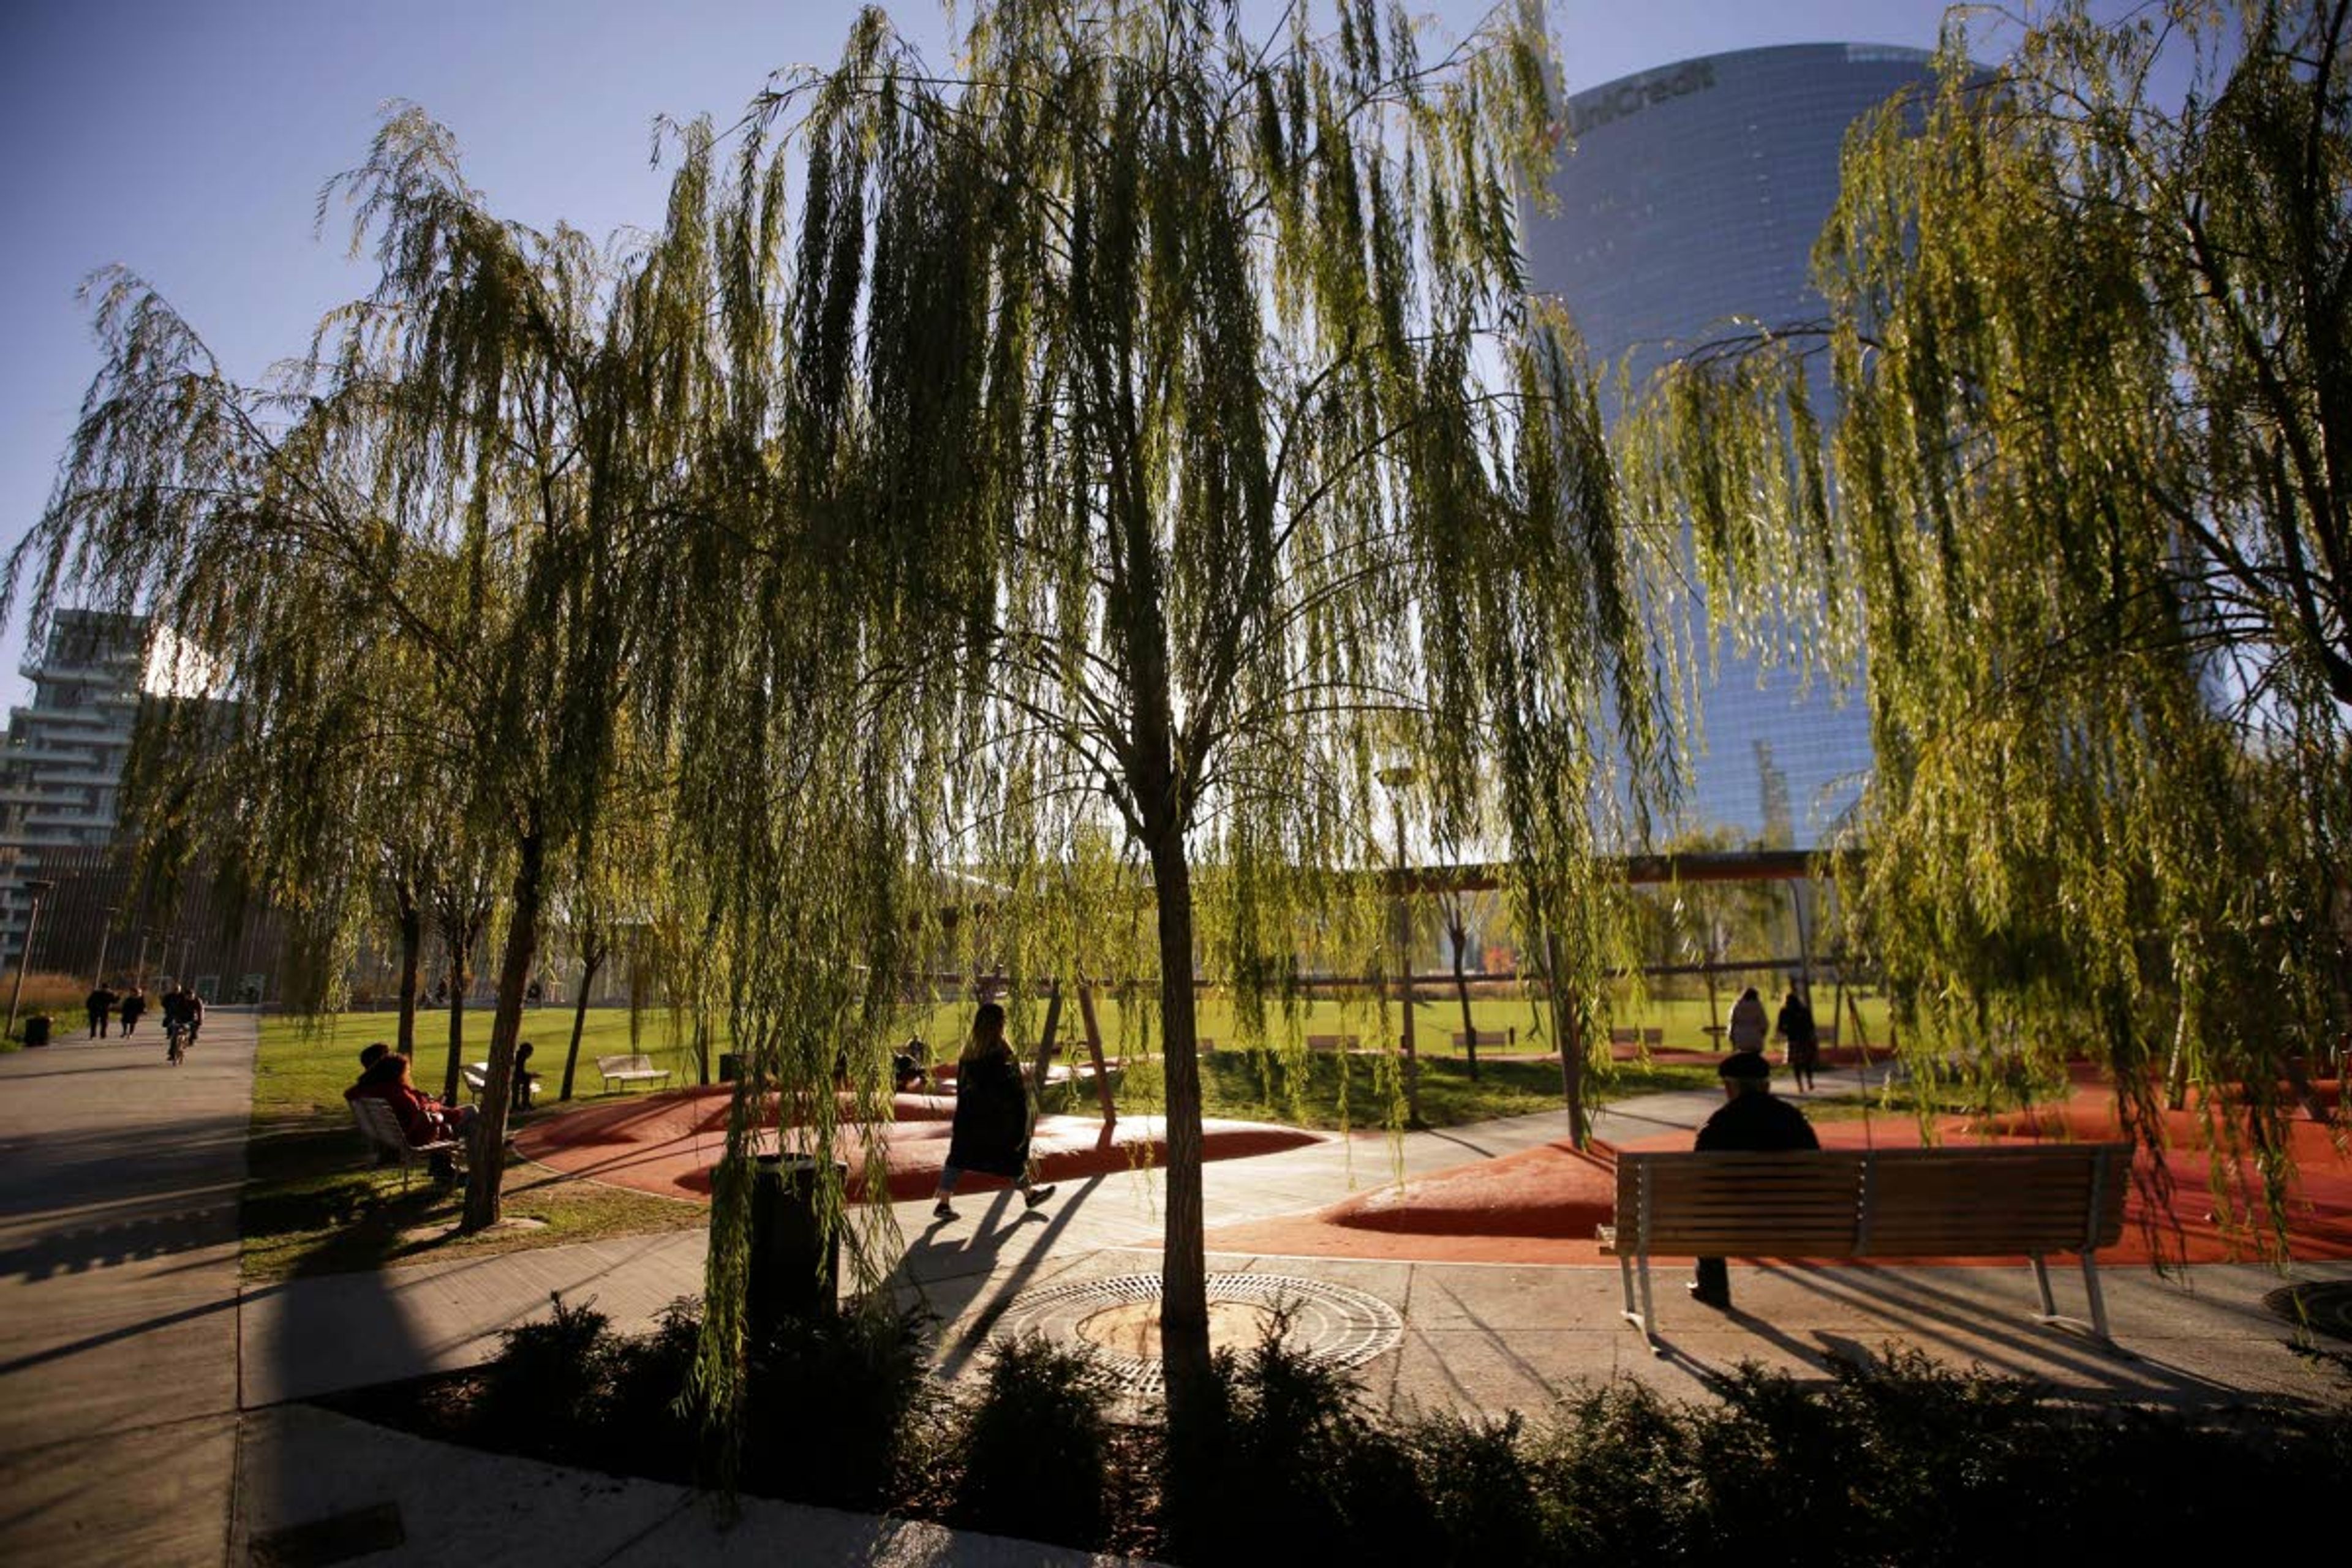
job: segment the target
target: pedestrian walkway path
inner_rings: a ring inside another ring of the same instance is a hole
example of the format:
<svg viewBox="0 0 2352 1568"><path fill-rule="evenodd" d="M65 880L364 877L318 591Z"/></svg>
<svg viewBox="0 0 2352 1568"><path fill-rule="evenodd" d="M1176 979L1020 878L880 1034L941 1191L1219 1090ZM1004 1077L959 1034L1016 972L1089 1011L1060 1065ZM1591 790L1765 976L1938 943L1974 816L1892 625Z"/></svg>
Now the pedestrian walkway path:
<svg viewBox="0 0 2352 1568"><path fill-rule="evenodd" d="M167 1065L160 1029L109 1043L70 1040L0 1058L0 1562L24 1563L196 1563L222 1562L227 1538L237 1415L237 1205L244 1173L255 1033L250 1016L215 1008L184 1066Z"/></svg>
<svg viewBox="0 0 2352 1568"><path fill-rule="evenodd" d="M1564 1133L1561 1116L1549 1112L1393 1138L1372 1132L1204 1168L1204 1204L1213 1271L1251 1271L1349 1285L1390 1302L1404 1318L1403 1342L1363 1370L1367 1384L1385 1403L1491 1409L1541 1406L1580 1382L1630 1375L1696 1397L1742 1359L1824 1376L1833 1362L1906 1344L1948 1361L2043 1378L2087 1395L2195 1403L2235 1396L2327 1398L2333 1373L2288 1349L2289 1327L2260 1305L2283 1277L2259 1267L2104 1270L2109 1312L2128 1358L2029 1320L2033 1287L2022 1268L1737 1267L1738 1312L1724 1317L1679 1301L1669 1266L1660 1357L1621 1320L1617 1268L1437 1262L1213 1251L1219 1228L1315 1211L1354 1192L1553 1142ZM545 1312L551 1292L594 1302L624 1330L646 1326L667 1301L701 1291L705 1237L685 1231L253 1288L246 1295L243 1392L248 1408L478 1362L494 1352L501 1330ZM939 1367L952 1376L974 1366L995 1323L1026 1292L1112 1276L1156 1272L1164 1220L1163 1173L1142 1167L1063 1184L1053 1201L1031 1212L1009 1191L966 1194L956 1222L933 1221L927 1198L887 1210L904 1249L891 1281L902 1299L937 1316ZM1695 1128L1722 1101L1717 1093L1690 1091L1644 1097L1605 1109L1593 1131L1612 1143ZM2295 1279L2352 1278L2352 1264L2300 1266Z"/></svg>
<svg viewBox="0 0 2352 1568"><path fill-rule="evenodd" d="M1034 1549L808 1510L752 1513L744 1532L725 1536L685 1493L444 1448L295 1405L310 1395L472 1364L496 1351L499 1331L544 1312L551 1293L594 1302L625 1331L701 1288L705 1242L699 1231L616 1239L237 1289L235 1220L251 1085L251 1020L218 1012L190 1066L171 1070L154 1045L64 1045L0 1059L0 1561L212 1563L315 1525L398 1538L375 1562L436 1562L452 1548L458 1520L495 1498L496 1531L465 1533L467 1556L502 1563L750 1559L788 1539L823 1539L874 1562L1062 1562ZM1538 1409L1585 1383L1624 1375L1696 1397L1743 1360L1824 1375L1832 1363L1897 1345L2047 1381L2083 1395L2191 1403L2342 1397L2336 1373L2290 1348L2291 1331L2261 1304L2282 1277L2254 1267L2109 1270L2106 1301L2124 1355L2029 1321L2029 1278L2019 1268L1735 1267L1736 1313L1722 1317L1675 1300L1663 1310L1661 1357L1619 1320L1616 1268L1212 1253L1210 1268L1349 1287L1387 1302L1402 1321L1401 1341L1360 1370L1370 1395L1389 1406ZM924 1199L895 1205L897 1291L937 1315L939 1368L952 1376L974 1367L997 1323L1029 1291L1157 1270L1164 1210L1163 1173L1145 1166L1072 1182L1034 1213L1003 1192L966 1194L959 1221L934 1223ZM1549 1113L1393 1139L1364 1134L1207 1167L1203 1192L1209 1229L1310 1212L1353 1193L1559 1140L1562 1119ZM1594 1131L1613 1142L1687 1131L1720 1102L1713 1093L1650 1096L1608 1109ZM2352 1264L2299 1265L2293 1278L2352 1279Z"/></svg>

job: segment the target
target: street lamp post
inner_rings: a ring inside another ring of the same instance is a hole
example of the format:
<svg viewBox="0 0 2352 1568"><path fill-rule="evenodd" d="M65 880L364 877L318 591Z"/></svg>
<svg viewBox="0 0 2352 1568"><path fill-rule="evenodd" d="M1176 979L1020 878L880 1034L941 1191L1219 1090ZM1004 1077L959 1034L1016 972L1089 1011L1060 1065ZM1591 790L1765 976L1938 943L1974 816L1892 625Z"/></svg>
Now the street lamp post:
<svg viewBox="0 0 2352 1568"><path fill-rule="evenodd" d="M23 885L30 904L23 943L17 956L16 972L6 1030L7 1037L15 1038L26 973L28 966L42 900L52 890L53 883L43 879L28 879Z"/></svg>
<svg viewBox="0 0 2352 1568"><path fill-rule="evenodd" d="M112 921L118 911L114 906L108 906L103 910L100 941L93 984L94 989L104 985L107 955L110 943Z"/></svg>
<svg viewBox="0 0 2352 1568"><path fill-rule="evenodd" d="M1400 764L1380 770L1378 781L1391 792L1396 844L1395 867L1397 877L1395 908L1400 988L1402 1000L1402 1052L1409 1125L1422 1125L1418 1101L1418 1071L1411 952L1411 928L1404 884L1405 842L1402 811L1404 792L1414 783L1415 773L1412 767Z"/></svg>

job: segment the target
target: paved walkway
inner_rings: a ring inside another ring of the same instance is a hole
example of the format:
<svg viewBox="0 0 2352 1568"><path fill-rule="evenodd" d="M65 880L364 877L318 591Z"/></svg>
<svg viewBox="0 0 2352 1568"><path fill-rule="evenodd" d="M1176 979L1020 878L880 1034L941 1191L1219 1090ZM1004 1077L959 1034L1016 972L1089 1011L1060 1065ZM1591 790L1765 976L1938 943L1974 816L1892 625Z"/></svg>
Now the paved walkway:
<svg viewBox="0 0 2352 1568"><path fill-rule="evenodd" d="M1013 1543L762 1503L728 1534L685 1492L440 1447L292 1403L325 1392L471 1364L494 1352L499 1330L544 1312L551 1292L595 1302L626 1330L701 1287L701 1233L619 1239L236 1289L234 1228L251 1075L251 1021L218 1012L194 1062L173 1074L152 1047L63 1045L0 1060L0 1561L248 1563L256 1544L338 1562L373 1541L380 1562L434 1562L457 1550L499 1563L772 1560L783 1541L816 1543L814 1560L988 1563L1081 1560ZM1211 1266L1350 1285L1390 1301L1405 1321L1404 1342L1362 1369L1368 1389L1386 1405L1538 1409L1581 1383L1626 1374L1693 1396L1743 1359L1811 1371L1899 1343L1951 1362L2038 1376L2084 1394L2204 1403L2244 1397L2341 1398L2341 1382L2288 1347L2289 1331L2260 1305L2280 1277L2263 1268L2113 1269L2103 1277L2123 1356L2030 1321L2030 1279L2017 1268L1736 1268L1739 1313L1723 1318L1682 1302L1672 1270L1661 1279L1664 1356L1619 1321L1616 1269L1213 1255ZM940 1317L939 1363L950 1375L973 1365L995 1321L1024 1290L1156 1268L1164 1191L1160 1172L1141 1169L1071 1184L1033 1214L1002 1192L967 1195L959 1222L934 1224L926 1200L888 1210L897 1289ZM1561 1123L1550 1113L1403 1138L1360 1137L1207 1168L1209 1227L1309 1211L1369 1186L1553 1141ZM1614 1109L1597 1131L1621 1141L1696 1124L1719 1100L1705 1092L1652 1097ZM2352 1278L2352 1264L2299 1268L2297 1278ZM341 1544L283 1536L317 1525Z"/></svg>
<svg viewBox="0 0 2352 1568"><path fill-rule="evenodd" d="M2033 1285L2023 1268L1735 1267L1736 1314L1719 1315L1683 1300L1677 1264L1655 1270L1664 1353L1656 1355L1621 1317L1616 1268L1404 1262L1212 1253L1212 1270L1267 1273L1349 1285L1388 1300L1406 1320L1404 1343L1364 1369L1368 1387L1389 1406L1540 1409L1580 1383L1629 1375L1696 1397L1743 1359L1823 1376L1833 1363L1901 1344L1943 1359L2046 1380L2085 1395L2195 1403L2241 1395L2325 1399L2340 1392L2332 1373L2288 1348L2289 1330L2260 1304L2282 1278L2259 1267L2202 1267L2161 1276L2142 1268L2102 1270L2112 1326L2127 1356L2032 1321ZM545 1312L551 1292L594 1302L624 1330L646 1326L667 1301L701 1291L705 1237L692 1230L252 1288L244 1300L243 1400L247 1409L480 1361L495 1351L499 1330ZM958 1375L974 1364L996 1320L1026 1290L1158 1268L1164 1183L1157 1169L1072 1181L1034 1213L1005 1190L965 1194L957 1222L934 1222L928 1200L895 1205L879 1247L901 1258L892 1279L903 1299L937 1315L940 1370ZM1207 1227L1312 1211L1364 1187L1534 1147L1561 1136L1561 1118L1549 1112L1389 1140L1375 1133L1205 1167ZM1697 1125L1721 1096L1696 1091L1645 1097L1604 1112L1596 1133L1617 1142ZM2081 1304L2079 1275L2053 1268L2061 1302ZM2352 1278L2352 1265L2306 1265L2295 1278Z"/></svg>
<svg viewBox="0 0 2352 1568"><path fill-rule="evenodd" d="M193 1564L222 1562L229 1528L237 1415L237 1205L250 1110L253 1029L250 1017L215 1009L184 1067L167 1065L161 1029L151 1025L130 1043L84 1044L78 1038L0 1058L0 1563Z"/></svg>

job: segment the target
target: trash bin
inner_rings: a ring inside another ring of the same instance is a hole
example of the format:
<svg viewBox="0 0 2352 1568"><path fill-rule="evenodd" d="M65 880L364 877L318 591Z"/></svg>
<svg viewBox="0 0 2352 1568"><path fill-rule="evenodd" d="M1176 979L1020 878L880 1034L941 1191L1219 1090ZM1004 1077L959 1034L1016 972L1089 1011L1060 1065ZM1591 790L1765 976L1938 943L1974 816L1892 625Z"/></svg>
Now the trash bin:
<svg viewBox="0 0 2352 1568"><path fill-rule="evenodd" d="M26 1018L23 1027L23 1043L26 1047L46 1047L51 1043L52 1020L48 1016L37 1014Z"/></svg>
<svg viewBox="0 0 2352 1568"><path fill-rule="evenodd" d="M817 1161L809 1155L763 1154L757 1157L751 1197L750 1264L746 1300L747 1327L755 1340L765 1338L784 1316L807 1317L835 1310L840 1237L823 1234L816 1209ZM836 1180L845 1176L846 1165L835 1163Z"/></svg>
<svg viewBox="0 0 2352 1568"><path fill-rule="evenodd" d="M735 1082L740 1076L740 1057L738 1053L725 1052L719 1054L718 1059L718 1072L719 1082Z"/></svg>

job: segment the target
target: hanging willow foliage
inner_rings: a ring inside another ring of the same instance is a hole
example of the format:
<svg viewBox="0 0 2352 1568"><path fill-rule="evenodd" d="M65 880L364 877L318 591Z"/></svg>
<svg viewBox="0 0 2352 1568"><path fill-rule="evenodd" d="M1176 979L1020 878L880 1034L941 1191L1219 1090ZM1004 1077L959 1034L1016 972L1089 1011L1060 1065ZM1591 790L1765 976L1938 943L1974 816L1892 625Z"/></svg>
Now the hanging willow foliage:
<svg viewBox="0 0 2352 1568"><path fill-rule="evenodd" d="M1467 845L1491 822L1507 833L1522 923L1563 935L1570 983L1589 1007L1614 955L1591 850L1658 795L1664 763L1642 612L1650 564L1620 522L1591 395L1560 327L1525 313L1514 235L1520 175L1547 159L1542 40L1506 24L1433 59L1400 9L1350 0L1322 33L1301 5L1271 38L1246 36L1230 5L1072 0L977 6L953 73L938 73L868 12L836 69L786 78L757 105L711 232L725 397L712 403L702 531L677 580L729 607L681 625L663 710L678 740L681 835L702 867L754 1082L801 1093L847 1043L857 1089L843 1111L819 1092L787 1115L868 1115L912 968L1004 973L1018 1016L1045 982L1141 976L1127 1038L1159 1042L1169 1142L1163 1344L1179 1427L1207 1366L1195 979L1232 989L1245 1041L1295 1059L1299 979L1310 968L1386 973L1382 769L1407 756L1428 841ZM719 1191L703 1376L723 1396L740 1317L743 1191L734 1180ZM1616 776L1602 713L1614 712L1636 767ZM787 156L805 174L795 222L782 216ZM745 1149L760 1101L740 1096L730 1149Z"/></svg>
<svg viewBox="0 0 2352 1568"><path fill-rule="evenodd" d="M1665 702L1649 669L1668 567L1624 521L1580 353L1561 324L1527 312L1515 240L1517 193L1549 156L1542 39L1506 21L1433 58L1400 7L1350 0L1253 38L1222 0L1023 0L975 8L954 71L937 74L869 11L835 69L785 77L726 138L687 126L663 227L623 251L497 221L460 179L446 132L398 113L347 186L383 278L278 385L236 386L162 302L124 277L105 287L99 324L110 352L47 517L10 563L41 614L61 592L155 608L205 650L233 707L234 776L179 758L189 819L251 841L274 889L348 926L398 828L455 812L508 868L485 1147L502 1131L516 1023L550 909L632 926L631 950L668 952L674 1000L702 1033L723 1015L742 1066L715 1188L699 1393L723 1419L740 1388L752 1160L772 1121L820 1160L819 1204L868 1282L897 1262L887 1207L852 1216L827 1155L889 1115L887 1057L930 970L1005 975L1018 1016L1045 984L1123 981L1129 1038L1161 1057L1169 1149L1163 1339L1175 1424L1195 1429L1207 1364L1195 984L1229 987L1245 1041L1297 1066L1301 980L1314 969L1385 976L1390 787L1426 844L1507 852L1522 932L1558 957L1559 1017L1584 1038L1627 927L1594 851L1631 843L1668 793ZM467 1224L497 1217L497 1161L478 1160ZM636 889L611 885L624 838L657 862ZM868 1139L867 1191L887 1191L881 1141Z"/></svg>
<svg viewBox="0 0 2352 1568"><path fill-rule="evenodd" d="M2088 1049L2113 1068L2126 1126L2156 1142L2167 1085L2197 1084L2215 1133L2262 1158L2274 1222L2284 1175L2282 1079L2336 1045L2347 1016L2347 828L2352 828L2352 120L2345 56L2346 5L2244 4L2226 25L2201 3L2153 6L2110 28L2070 3L2031 29L2008 67L1980 72L1957 26L1946 37L1933 91L1887 106L1849 138L1840 202L1815 254L1832 324L1737 354L1696 357L1660 376L1622 448L1638 508L1695 520L1712 592L1809 597L1820 620L1862 628L1878 766L1853 831L1869 859L1847 898L1856 944L1885 968L1924 1058L1955 1044L1979 1047L1989 1069ZM1825 346L1836 409L1819 436L1807 366ZM2176 113L2150 84L2186 62L2197 85Z"/></svg>
<svg viewBox="0 0 2352 1568"><path fill-rule="evenodd" d="M448 134L412 108L389 117L362 167L335 183L352 201L354 251L372 247L381 275L374 291L324 321L308 355L258 389L233 382L167 304L125 272L103 274L93 288L104 354L47 512L8 561L8 593L28 586L36 622L62 592L148 611L182 638L223 704L190 708L133 762L144 835L224 847L314 933L343 933L366 907L383 847L424 824L423 860L504 867L504 936L480 1148L501 1146L521 1004L533 967L551 864L586 839L620 772L619 717L655 627L688 441L701 433L675 390L703 343L699 294L688 310L660 291L673 253L699 242L699 221L677 225L640 260L612 261L571 230L542 234L495 220L460 177ZM500 1160L473 1160L464 1224L477 1229L499 1218Z"/></svg>

